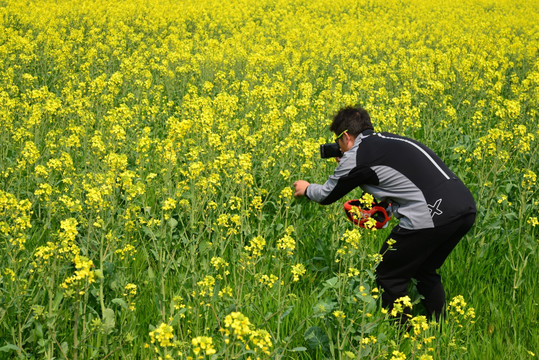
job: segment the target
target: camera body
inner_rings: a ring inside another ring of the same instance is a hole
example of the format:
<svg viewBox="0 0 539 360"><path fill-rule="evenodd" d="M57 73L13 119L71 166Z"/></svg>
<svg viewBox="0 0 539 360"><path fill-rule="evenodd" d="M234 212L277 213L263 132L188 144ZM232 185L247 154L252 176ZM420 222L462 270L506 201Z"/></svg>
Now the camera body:
<svg viewBox="0 0 539 360"><path fill-rule="evenodd" d="M343 157L343 154L340 149L340 146L335 142L336 143L332 143L324 144L320 145L320 154L321 158Z"/></svg>

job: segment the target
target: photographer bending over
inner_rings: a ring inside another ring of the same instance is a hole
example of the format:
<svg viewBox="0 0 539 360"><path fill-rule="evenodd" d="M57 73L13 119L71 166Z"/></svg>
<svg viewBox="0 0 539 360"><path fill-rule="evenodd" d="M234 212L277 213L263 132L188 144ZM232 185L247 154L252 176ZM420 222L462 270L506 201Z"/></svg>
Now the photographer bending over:
<svg viewBox="0 0 539 360"><path fill-rule="evenodd" d="M392 251L387 251L388 245L386 240L380 251L384 258L376 270L377 283L384 290L382 294L382 305L390 310L395 300L408 294L408 287L412 278L417 279L417 290L424 298L423 302L430 316L441 317L445 303L445 292L437 271L458 242L471 228L475 220L476 208L472 193L432 150L415 140L386 132L375 133L366 109L348 107L340 110L333 120L329 129L337 135L336 141L343 153L334 172L324 184L311 184L304 180L299 180L294 183L296 197L304 196L321 204L330 204L340 199L359 185L364 192L372 194L378 201L386 201L392 204L392 212L400 221L392 230L388 238L396 241Z"/></svg>

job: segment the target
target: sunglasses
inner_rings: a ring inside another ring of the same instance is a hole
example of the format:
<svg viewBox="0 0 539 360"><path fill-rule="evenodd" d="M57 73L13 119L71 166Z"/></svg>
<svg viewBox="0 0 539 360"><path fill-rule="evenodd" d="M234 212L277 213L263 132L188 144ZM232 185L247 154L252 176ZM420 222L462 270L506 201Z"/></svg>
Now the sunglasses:
<svg viewBox="0 0 539 360"><path fill-rule="evenodd" d="M344 134L345 133L349 130L347 129L345 130L338 135L335 139L335 142L339 142L338 141Z"/></svg>

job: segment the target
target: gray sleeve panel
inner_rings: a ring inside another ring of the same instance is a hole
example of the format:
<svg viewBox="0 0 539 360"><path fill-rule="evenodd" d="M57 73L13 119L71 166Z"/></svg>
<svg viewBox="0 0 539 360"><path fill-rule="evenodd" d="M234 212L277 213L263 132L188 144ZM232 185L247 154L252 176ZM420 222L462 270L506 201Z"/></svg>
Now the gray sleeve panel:
<svg viewBox="0 0 539 360"><path fill-rule="evenodd" d="M356 160L357 144L355 144L353 148L346 152L344 154L334 172L323 185L319 184L310 184L306 190L306 196L311 200L320 203L326 199L335 188L340 178L349 174L356 165Z"/></svg>
<svg viewBox="0 0 539 360"><path fill-rule="evenodd" d="M403 174L390 167L381 165L372 167L379 179L379 185L365 185L361 186L363 190L370 193L376 198L380 200L387 200L393 203L392 209L396 217L400 219L400 226L409 229L432 228L434 225L426 200L422 191Z"/></svg>

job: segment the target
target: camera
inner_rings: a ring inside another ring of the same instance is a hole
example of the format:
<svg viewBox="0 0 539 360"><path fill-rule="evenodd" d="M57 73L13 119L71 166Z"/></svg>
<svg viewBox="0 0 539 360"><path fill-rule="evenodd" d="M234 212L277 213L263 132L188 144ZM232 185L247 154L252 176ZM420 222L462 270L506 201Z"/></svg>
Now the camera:
<svg viewBox="0 0 539 360"><path fill-rule="evenodd" d="M335 142L336 143L332 143L324 144L320 145L320 154L321 158L343 157L343 154L340 149L340 146Z"/></svg>

